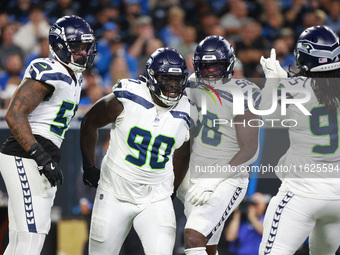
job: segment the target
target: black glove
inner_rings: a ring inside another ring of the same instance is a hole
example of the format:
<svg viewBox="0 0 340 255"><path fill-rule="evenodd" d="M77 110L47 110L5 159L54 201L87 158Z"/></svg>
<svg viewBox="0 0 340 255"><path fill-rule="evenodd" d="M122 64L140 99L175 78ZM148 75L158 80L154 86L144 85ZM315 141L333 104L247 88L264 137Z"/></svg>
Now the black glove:
<svg viewBox="0 0 340 255"><path fill-rule="evenodd" d="M100 176L100 169L95 166L91 166L87 167L83 167L84 172L83 173L83 181L85 185L89 185L88 186L97 188L98 187L98 183Z"/></svg>
<svg viewBox="0 0 340 255"><path fill-rule="evenodd" d="M29 151L31 157L35 160L38 165L38 169L40 173L41 176L43 173L50 183L52 187L57 185L57 184L59 180L61 186L63 182L63 174L61 170L56 162L52 160L51 156L47 153L39 143L34 143Z"/></svg>

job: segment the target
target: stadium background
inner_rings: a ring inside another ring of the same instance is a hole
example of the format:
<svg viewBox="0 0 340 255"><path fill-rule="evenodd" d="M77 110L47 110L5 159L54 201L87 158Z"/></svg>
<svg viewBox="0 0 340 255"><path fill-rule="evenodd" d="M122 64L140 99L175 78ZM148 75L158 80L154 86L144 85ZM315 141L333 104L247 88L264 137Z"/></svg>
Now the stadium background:
<svg viewBox="0 0 340 255"><path fill-rule="evenodd" d="M191 60L197 43L208 35L215 34L223 36L233 44L239 63L235 68L235 77L251 79L264 77L259 61L262 55L267 57L272 46L276 49L278 59L285 70L295 71L293 51L297 37L306 27L325 24L331 27L336 33L340 34L340 2L336 0L185 0L60 0L53 1L39 0L1 0L0 7L0 143L4 141L9 134L4 118L9 101L15 89L20 83L25 68L32 59L39 57L49 57L48 46L48 30L50 25L63 15L75 14L84 18L90 23L96 34L99 52L93 70L84 73L84 84L79 110L62 146L61 167L65 175L65 182L58 190L55 202L52 229L46 242L43 254L67 254L78 255L65 251L76 247L76 241L65 241L61 236L68 237L67 229L78 219L84 221L77 207L81 196L76 187L81 177L81 157L79 145L79 125L84 113L97 99L110 92L112 85L119 79L128 77L135 79L144 73L145 62L150 53L159 47L167 46L177 48L187 61L190 72L194 72ZM275 165L280 157L288 147L287 130L279 128L269 128L261 130L262 150L256 164L266 164ZM276 193L279 183L274 175L265 175L269 178L258 178L251 176L248 196L257 191L272 195ZM6 244L6 190L1 183L0 201L2 225L0 225L1 253ZM175 200L179 234L177 238L175 253L181 255L183 242L181 235L184 222L182 208L179 201ZM137 248L132 248L131 243L123 249L122 254L137 254ZM220 254L228 254L228 244L221 239ZM100 143L104 143L107 129L102 129ZM72 248L65 248L64 253L60 253L69 242ZM129 239L133 243L137 242L133 236ZM77 233L72 232L73 238L77 239ZM80 229L87 231L82 224ZM74 225L75 230L80 226Z"/></svg>

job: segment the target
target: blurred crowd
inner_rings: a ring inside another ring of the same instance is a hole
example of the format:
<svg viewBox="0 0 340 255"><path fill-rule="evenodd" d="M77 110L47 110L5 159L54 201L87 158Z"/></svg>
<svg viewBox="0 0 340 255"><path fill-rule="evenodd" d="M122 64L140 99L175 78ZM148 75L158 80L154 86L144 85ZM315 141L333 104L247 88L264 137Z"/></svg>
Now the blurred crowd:
<svg viewBox="0 0 340 255"><path fill-rule="evenodd" d="M186 58L190 72L193 72L192 57L197 43L208 35L221 35L231 42L235 49L238 60L235 70L235 78L251 78L264 77L259 62L261 55L267 57L272 46L276 49L277 57L284 69L295 70L293 51L297 37L305 28L316 25L327 25L340 35L340 1L336 0L55 0L1 0L0 7L0 108L5 109L16 88L20 83L25 68L32 59L39 57L50 57L48 39L49 27L61 16L74 14L83 17L92 27L98 40L98 52L93 69L84 73L84 85L79 109L85 109L102 96L110 92L113 84L122 77L136 79L143 74L147 57L156 49L163 46L175 48Z"/></svg>

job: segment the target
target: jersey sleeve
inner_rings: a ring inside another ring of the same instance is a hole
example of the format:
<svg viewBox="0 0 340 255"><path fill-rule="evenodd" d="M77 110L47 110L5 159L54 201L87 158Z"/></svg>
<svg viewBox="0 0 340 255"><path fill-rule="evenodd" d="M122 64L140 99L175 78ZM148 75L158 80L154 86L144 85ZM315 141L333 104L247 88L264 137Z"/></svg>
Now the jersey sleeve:
<svg viewBox="0 0 340 255"><path fill-rule="evenodd" d="M65 70L61 69L61 66L53 60L45 58L39 58L32 61L27 68L24 75L24 78L30 78L35 80L40 81L53 86L55 88L60 81L67 82L70 86L72 83L72 79L69 75L65 73L66 69Z"/></svg>

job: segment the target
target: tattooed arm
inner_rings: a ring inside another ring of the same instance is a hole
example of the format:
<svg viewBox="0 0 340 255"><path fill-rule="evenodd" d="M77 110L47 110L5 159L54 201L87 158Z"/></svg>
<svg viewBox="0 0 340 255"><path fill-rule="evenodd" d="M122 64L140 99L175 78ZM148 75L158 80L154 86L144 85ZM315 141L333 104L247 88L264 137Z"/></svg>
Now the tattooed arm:
<svg viewBox="0 0 340 255"><path fill-rule="evenodd" d="M15 93L11 101L7 112L5 118L6 121L12 134L17 141L26 151L30 150L31 146L37 142L33 135L27 116L40 104L47 95L53 93L54 89L53 87L41 82L31 79L26 79L18 88Z"/></svg>

